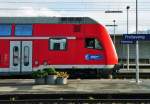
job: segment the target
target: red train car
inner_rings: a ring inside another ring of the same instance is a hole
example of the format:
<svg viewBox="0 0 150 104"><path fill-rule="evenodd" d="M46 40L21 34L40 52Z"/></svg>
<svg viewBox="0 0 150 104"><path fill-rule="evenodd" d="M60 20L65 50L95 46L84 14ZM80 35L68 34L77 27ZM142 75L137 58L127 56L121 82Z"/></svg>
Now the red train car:
<svg viewBox="0 0 150 104"><path fill-rule="evenodd" d="M68 69L75 68L88 69L86 68L95 69L104 69L108 70L113 69L116 64L118 64L118 58L114 46L110 37L104 26L103 26L89 17L0 17L0 72L11 73L24 73L29 72L46 67L54 67L58 69Z"/></svg>

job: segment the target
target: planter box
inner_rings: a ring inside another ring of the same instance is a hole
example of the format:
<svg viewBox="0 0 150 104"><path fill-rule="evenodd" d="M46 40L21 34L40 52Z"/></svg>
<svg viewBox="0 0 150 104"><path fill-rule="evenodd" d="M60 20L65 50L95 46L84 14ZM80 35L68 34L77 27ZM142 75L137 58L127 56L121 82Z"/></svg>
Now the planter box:
<svg viewBox="0 0 150 104"><path fill-rule="evenodd" d="M41 84L45 84L45 78L35 78L35 84L39 84L37 85Z"/></svg>
<svg viewBox="0 0 150 104"><path fill-rule="evenodd" d="M56 82L58 85L62 85L67 84L67 78L57 78Z"/></svg>
<svg viewBox="0 0 150 104"><path fill-rule="evenodd" d="M46 82L46 84L55 84L56 82L57 75L50 75L46 76L45 80Z"/></svg>

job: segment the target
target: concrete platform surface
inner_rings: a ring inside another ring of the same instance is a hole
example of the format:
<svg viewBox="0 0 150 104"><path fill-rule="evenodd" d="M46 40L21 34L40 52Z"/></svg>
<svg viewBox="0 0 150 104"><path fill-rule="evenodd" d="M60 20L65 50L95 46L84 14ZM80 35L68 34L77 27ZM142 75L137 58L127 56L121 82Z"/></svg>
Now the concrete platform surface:
<svg viewBox="0 0 150 104"><path fill-rule="evenodd" d="M120 68L119 73L136 73L136 69L128 69L130 70L125 69L121 69ZM150 68L148 69L139 69L139 72L142 73L150 73Z"/></svg>
<svg viewBox="0 0 150 104"><path fill-rule="evenodd" d="M69 80L67 85L35 85L33 79L0 79L0 93L1 95L6 94L29 94L33 93L38 94L54 94L58 93L62 94L75 93L104 93L102 94L107 93L150 93L150 80L141 80L143 81L139 84L134 83L136 82L132 82L135 80L129 80L111 79L105 79L87 80L88 79L80 80Z"/></svg>

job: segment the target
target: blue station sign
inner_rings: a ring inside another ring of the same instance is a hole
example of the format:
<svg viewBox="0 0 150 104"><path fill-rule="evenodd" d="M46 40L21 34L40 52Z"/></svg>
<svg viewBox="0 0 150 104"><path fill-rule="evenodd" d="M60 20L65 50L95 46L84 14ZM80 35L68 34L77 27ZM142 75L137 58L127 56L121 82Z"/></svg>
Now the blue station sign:
<svg viewBox="0 0 150 104"><path fill-rule="evenodd" d="M150 34L123 34L123 40L126 41L131 41L144 40L150 40Z"/></svg>
<svg viewBox="0 0 150 104"><path fill-rule="evenodd" d="M123 40L121 40L120 43L123 44L135 44L135 41Z"/></svg>
<svg viewBox="0 0 150 104"><path fill-rule="evenodd" d="M99 55L91 54L86 54L85 57L86 60L99 60L103 59L103 55Z"/></svg>

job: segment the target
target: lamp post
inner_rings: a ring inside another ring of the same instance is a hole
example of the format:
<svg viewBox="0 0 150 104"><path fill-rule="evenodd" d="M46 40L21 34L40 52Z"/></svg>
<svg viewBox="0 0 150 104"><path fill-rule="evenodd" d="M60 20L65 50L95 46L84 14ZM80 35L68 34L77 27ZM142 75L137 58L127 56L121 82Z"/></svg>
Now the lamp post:
<svg viewBox="0 0 150 104"><path fill-rule="evenodd" d="M116 37L115 32L115 27L119 26L115 23L117 21L113 20L114 23L112 24L114 25L110 24L105 25L108 27L113 27L114 29L113 37L112 38L114 39L112 39L115 47L115 35Z"/></svg>
<svg viewBox="0 0 150 104"><path fill-rule="evenodd" d="M138 85L140 81L139 78L139 44L137 39L136 44L136 82ZM138 0L136 0L136 36L138 33Z"/></svg>
<svg viewBox="0 0 150 104"><path fill-rule="evenodd" d="M114 32L113 39L114 45L114 47L116 42L115 41L115 27L116 23L115 25L116 21L117 20L113 20L114 26Z"/></svg>
<svg viewBox="0 0 150 104"><path fill-rule="evenodd" d="M130 52L129 54L129 49L130 47L128 43L127 46L127 70L129 70L129 58L130 58L129 56ZM128 33L128 26L129 28L128 19L128 12L130 8L130 6L128 6L126 7L127 11L127 35Z"/></svg>

